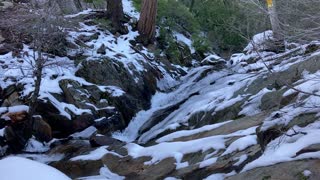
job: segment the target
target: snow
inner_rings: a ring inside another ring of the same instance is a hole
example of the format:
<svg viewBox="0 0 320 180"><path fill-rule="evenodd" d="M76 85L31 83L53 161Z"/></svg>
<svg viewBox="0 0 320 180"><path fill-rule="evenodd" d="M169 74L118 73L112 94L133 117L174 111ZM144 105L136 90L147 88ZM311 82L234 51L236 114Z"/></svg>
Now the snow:
<svg viewBox="0 0 320 180"><path fill-rule="evenodd" d="M105 166L100 169L100 175L96 176L92 176L79 178L79 180L123 180L126 178L122 176L119 176L119 175L112 172Z"/></svg>
<svg viewBox="0 0 320 180"><path fill-rule="evenodd" d="M43 152L47 152L50 148L48 144L42 143L33 138L30 138L24 150L27 152L35 152L39 153Z"/></svg>
<svg viewBox="0 0 320 180"><path fill-rule="evenodd" d="M130 122L127 128L121 133L117 133L113 134L113 137L127 142L132 142L139 136L139 130L143 125L146 122L152 117L153 113L187 99L180 107L180 108L173 112L162 121L140 136L138 140L139 143L145 143L159 134L175 126L186 123L190 117L200 112L206 112L215 109L214 113L225 108L233 105L238 102L243 100L246 97L240 96L234 97L234 93L254 80L256 76L245 74L237 74L231 75L226 71L218 71L220 72L210 71L213 66L205 66L191 69L187 75L181 78L180 83L174 90L168 93L158 92L152 97L151 104L152 107L148 110L140 111ZM208 72L207 76L201 79L201 74ZM232 86L227 84L231 81L235 83ZM198 92L200 94L190 97L190 96ZM217 82L213 85L209 85L213 82Z"/></svg>
<svg viewBox="0 0 320 180"><path fill-rule="evenodd" d="M201 61L201 63L208 62L215 63L213 62L222 61L226 61L224 59L219 56L215 54L210 54L210 55L206 57L206 58Z"/></svg>
<svg viewBox="0 0 320 180"><path fill-rule="evenodd" d="M191 53L195 53L195 49L192 45L192 40L189 38L188 38L184 35L180 33L176 32L174 32L174 36L177 40L178 41L179 41L187 45L189 48L191 52Z"/></svg>
<svg viewBox="0 0 320 180"><path fill-rule="evenodd" d="M179 180L177 178L173 177L167 177L163 180Z"/></svg>
<svg viewBox="0 0 320 180"><path fill-rule="evenodd" d="M234 54L227 63L228 68L220 71L215 70L213 66L197 66L196 62L194 67L189 69L176 65L172 66L184 71L188 74L180 78L178 73L168 72L161 62L147 60L133 49L129 41L135 39L139 34L128 24L124 25L128 27L129 33L125 35L115 36L109 32L100 30L95 26L90 26L80 23L81 29L69 32L68 41L73 42L81 35L89 36L99 32L98 39L84 43L94 48L82 48L84 56L90 57L84 61L99 61L106 58L116 65L123 66L137 83L143 81L137 75L146 72L146 66L151 67L159 71L164 78L157 80L158 91L152 97L150 109L142 110L136 114L123 132L114 133L113 137L129 143L125 146L130 156L136 158L150 155L151 159L144 164L148 165L153 164L170 157L176 159L176 170L193 165L186 161L182 162L184 155L192 153L202 153L209 150L213 150L197 163L202 168L213 165L221 157L247 148L257 144L257 137L255 133L257 126L227 134L199 138L197 134L214 130L235 121L230 121L198 127L197 123L202 124L203 114L209 113L213 116L218 112L241 102L241 110L238 115L252 116L261 113L261 100L264 95L276 90L261 87L255 94L244 94L238 93L246 90L255 80L265 78L269 73L266 66L272 66L274 72L282 72L300 62L309 60L313 57L319 55L319 51L307 56L303 55L306 45L300 46L284 53L278 54L262 51L267 47L265 42L272 38L272 30L256 35L245 49L246 53ZM282 162L312 158L320 158L320 152L306 153L296 156L300 150L311 145L320 143L319 136L320 123L316 122L305 127L294 127L295 130L307 133L288 137L280 137L269 143L264 154L244 167L243 172L254 168L271 165ZM59 110L61 114L71 119L71 114L80 115L84 113L91 113L91 110L78 108L74 105L59 101L53 94L61 94L62 90L59 85L59 81L66 79L74 80L81 85L94 86L114 97L119 97L125 95L126 91L116 86L103 86L90 83L83 79L75 76L75 71L81 67L81 63L77 68L70 59L55 57L50 61L68 62L71 66L58 68L44 68L40 98L48 100ZM0 161L0 174L8 175L8 179L19 179L20 176L33 178L48 179L46 175L53 175L54 179L69 179L54 169L23 158L10 157ZM315 96L306 96L299 92L297 101L305 106L297 107L297 104L290 104L273 113L263 121L261 130L266 130L275 124L286 125L301 114L310 113L319 113L320 98ZM0 67L1 87L5 88L14 83L20 83L24 85L24 90L20 96L28 96L34 89L34 79L28 76L24 77L22 73L28 75L32 72L27 66L27 61L20 65L11 64L9 70L5 70ZM320 87L319 83L320 71L315 73L303 72L303 78L293 84L299 90L319 94ZM142 134L138 133L141 127L151 119L155 112L180 103L180 107ZM102 146L84 155L73 157L71 161L90 160L100 160L106 153L118 154L108 151L106 146ZM65 157L61 154L48 155L42 154L21 154L20 157L27 157L43 163L58 161ZM100 175L80 178L81 179L111 179L120 180L125 178L111 172L107 167L101 167ZM31 138L24 150L31 152L45 152L49 150L49 144L43 144ZM134 8L131 0L122 0L125 13L135 18L130 21L135 21L139 18L139 14ZM73 138L87 139L96 132L96 128L90 127L83 131L72 135ZM192 40L175 31L174 35L177 40L187 45L193 54ZM28 111L28 106L15 106L7 108L0 107L0 113ZM10 53L0 56L0 59L7 63L19 60ZM239 166L248 159L248 155L244 154L234 158L235 166ZM236 173L232 172L228 174L213 174L205 179L223 179ZM159 137L163 133L168 130L172 131L182 126L189 126L190 130L181 130ZM219 55L211 54L203 61L224 60ZM97 50L103 44L109 48L105 55L97 54ZM91 13L90 9L79 13L65 16L67 18L72 18ZM195 135L196 139L187 141L171 142L176 139ZM142 52L153 60L154 54L146 48L142 47ZM23 172L11 175L9 169L22 168ZM157 137L155 144L145 147L141 145L147 143ZM189 120L195 116L199 117L196 123L191 126ZM31 55L32 49L25 44L23 50ZM286 91L283 96L289 96L296 92L292 89ZM306 170L302 173L306 176L312 175L310 171ZM94 109L99 110L94 104L86 103ZM292 57L286 57L293 52L297 54ZM3 136L4 129L0 129L0 136ZM239 138L228 145L229 140ZM294 134L291 129L286 134ZM33 58L27 59L29 62L33 62ZM275 114L279 114L280 118L275 118ZM254 53L256 47L259 52ZM54 74L58 78L51 78ZM109 106L101 108L115 108ZM253 58L256 62L250 63ZM69 51L69 55L75 52Z"/></svg>
<svg viewBox="0 0 320 180"><path fill-rule="evenodd" d="M222 137L210 137L206 138L185 142L179 142L161 143L153 146L147 147L143 147L139 145L132 143L127 144L126 146L129 155L135 158L146 156L151 156L152 158L151 160L145 163L146 164L153 164L158 162L164 159L171 157L175 158L177 163L177 167L180 164L184 154L193 153L200 151L204 152L205 151L211 149L224 149L225 147L225 139Z"/></svg>
<svg viewBox="0 0 320 180"><path fill-rule="evenodd" d="M95 127L91 126L89 127L84 130L83 131L72 134L71 136L75 138L88 139L94 134L97 130Z"/></svg>
<svg viewBox="0 0 320 180"><path fill-rule="evenodd" d="M129 155L135 158L149 156L153 158L149 161L144 164L154 164L158 162L167 158L172 157L176 159L177 167L183 165L181 161L184 155L186 154L200 152L204 152L211 149L217 150L221 150L226 148L225 142L232 137L242 136L246 136L255 133L256 127L252 127L247 129L237 131L233 133L225 135L220 135L212 136L204 138L192 140L184 142L165 142L154 145L155 146L143 147L134 143L129 143L125 146L127 149ZM208 164L208 162L204 162L204 164Z"/></svg>
<svg viewBox="0 0 320 180"><path fill-rule="evenodd" d="M312 172L308 170L304 170L303 173L304 176L306 177L310 177L312 173Z"/></svg>
<svg viewBox="0 0 320 180"><path fill-rule="evenodd" d="M27 111L29 110L29 106L23 105L16 105L18 106L4 107L0 107L0 111L1 115L3 113L9 112L10 113L20 112L23 111Z"/></svg>
<svg viewBox="0 0 320 180"><path fill-rule="evenodd" d="M62 154L54 154L50 155L42 154L19 154L15 156L20 157L21 157L29 159L45 164L49 164L49 163L58 161L62 160L65 156Z"/></svg>
<svg viewBox="0 0 320 180"><path fill-rule="evenodd" d="M213 174L204 179L205 180L224 180L226 177L231 176L237 173L233 172L235 171L231 172L227 174L221 173Z"/></svg>
<svg viewBox="0 0 320 180"><path fill-rule="evenodd" d="M134 7L132 3L132 0L122 0L123 9L124 13L128 14L128 15L137 19L138 20L140 16L140 13L138 12L137 11Z"/></svg>
<svg viewBox="0 0 320 180"><path fill-rule="evenodd" d="M90 9L86 9L88 10L85 10L81 12L75 14L67 15L63 16L66 18L73 18L77 17L81 15L85 15L89 14L94 10Z"/></svg>
<svg viewBox="0 0 320 180"><path fill-rule="evenodd" d="M41 180L69 180L70 178L54 168L25 158L17 157L7 157L7 158L0 160L0 169L1 179L4 180L20 180L24 179ZM17 170L18 171L13 171L13 170Z"/></svg>
<svg viewBox="0 0 320 180"><path fill-rule="evenodd" d="M201 162L200 161L199 168L203 168L211 165L217 162L218 158L216 157L208 159L207 159Z"/></svg>
<svg viewBox="0 0 320 180"><path fill-rule="evenodd" d="M236 151L241 151L253 145L257 144L257 136L255 135L249 135L251 136L246 136L238 139L231 144L222 155L222 156L225 155L229 154Z"/></svg>
<svg viewBox="0 0 320 180"><path fill-rule="evenodd" d="M242 106L243 109L239 112L239 116L240 115L252 116L260 113L261 112L260 108L261 104L261 100L264 95L268 93L273 92L273 90L270 90L266 88L265 88L260 91L260 92L255 95L251 96L245 104L243 105Z"/></svg>
<svg viewBox="0 0 320 180"><path fill-rule="evenodd" d="M218 128L222 126L231 122L233 121L231 119L230 121L226 121L224 122L211 125L207 125L200 128L195 129L191 130L187 130L177 131L175 132L162 137L155 141L158 143L171 141L177 138L189 136L203 132L208 131L210 131Z"/></svg>
<svg viewBox="0 0 320 180"><path fill-rule="evenodd" d="M108 86L106 87L107 91L108 92L114 97L119 97L124 95L125 93L121 88L114 86Z"/></svg>
<svg viewBox="0 0 320 180"><path fill-rule="evenodd" d="M97 160L101 159L104 155L110 152L106 148L109 146L102 146L86 155L82 155L74 157L70 159L71 161L88 160Z"/></svg>
<svg viewBox="0 0 320 180"><path fill-rule="evenodd" d="M238 160L234 165L237 166L241 165L243 162L247 160L248 156L249 155L243 154L245 155L242 155L239 157L235 159Z"/></svg>
<svg viewBox="0 0 320 180"><path fill-rule="evenodd" d="M252 40L244 50L246 52L251 52L255 50L265 50L266 46L265 45L266 41L273 39L273 32L270 30L263 32L255 35L252 39Z"/></svg>
<svg viewBox="0 0 320 180"><path fill-rule="evenodd" d="M319 137L320 133L319 129L320 127L320 122L318 121L307 126L303 128L298 127L294 127L295 131L307 133L305 135L299 134L292 137L288 137L286 136L277 138L270 143L262 156L255 160L249 163L243 168L242 172L247 171L254 168L276 164L281 162L285 162L303 159L314 158L319 158L319 152L313 153L307 153L300 155L296 157L296 153L305 148L311 145L320 143ZM289 130L286 134L294 134L293 130Z"/></svg>

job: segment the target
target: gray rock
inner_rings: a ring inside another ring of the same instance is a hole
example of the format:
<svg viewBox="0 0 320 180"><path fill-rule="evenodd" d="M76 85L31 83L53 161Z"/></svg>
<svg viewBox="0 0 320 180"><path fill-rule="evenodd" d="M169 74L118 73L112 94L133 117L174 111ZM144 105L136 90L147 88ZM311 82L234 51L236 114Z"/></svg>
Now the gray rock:
<svg viewBox="0 0 320 180"><path fill-rule="evenodd" d="M293 179L302 180L306 179L311 180L316 180L320 179L320 174L317 172L320 172L320 160L305 160L301 161L296 161L281 163L270 166L265 167L257 168L229 177L226 178L226 180L244 180L242 179L251 180L256 180L260 179L265 180L295 180ZM303 171L308 170L309 170L312 174L308 177L303 176Z"/></svg>
<svg viewBox="0 0 320 180"><path fill-rule="evenodd" d="M145 157L135 158L135 159L129 156L124 156L126 157L121 158L112 154L108 154L103 157L102 161L111 171L116 173L122 176L124 176L128 179L135 179L139 180L146 179L154 180L163 179L176 169L176 165L175 164L176 160L173 158L168 158L161 161L156 164L149 165L145 165L144 162L150 160L150 157Z"/></svg>
<svg viewBox="0 0 320 180"><path fill-rule="evenodd" d="M131 119L134 114L140 110L148 108L150 105L150 100L152 96L155 92L157 87L157 79L161 76L158 70L154 68L147 64L143 65L146 70L145 72L137 72L134 67L131 70L133 74L129 73L122 63L116 60L108 59L103 59L99 61L83 61L79 69L76 73L76 75L83 78L87 81L93 83L101 85L110 86L115 86L119 87L127 93L122 96L118 97L111 97L112 95L110 93L109 98L110 102L114 104L120 111L125 109L126 112L123 112L123 114L132 114L124 118Z"/></svg>
<svg viewBox="0 0 320 180"><path fill-rule="evenodd" d="M102 54L105 55L106 53L106 47L103 43L98 49L97 52L98 54Z"/></svg>

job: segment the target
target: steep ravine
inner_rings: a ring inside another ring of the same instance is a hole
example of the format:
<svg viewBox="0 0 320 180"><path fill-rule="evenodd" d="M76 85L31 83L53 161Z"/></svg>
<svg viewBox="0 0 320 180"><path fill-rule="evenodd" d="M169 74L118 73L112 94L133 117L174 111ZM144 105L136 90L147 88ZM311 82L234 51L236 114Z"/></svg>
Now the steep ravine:
<svg viewBox="0 0 320 180"><path fill-rule="evenodd" d="M21 157L28 158L48 165L57 169L73 179L164 179L168 180L179 179L262 179L319 179L320 136L320 124L318 118L320 100L318 95L311 95L302 92L319 93L320 47L319 42L296 46L279 54L264 50L265 33L256 35L245 50L225 60L214 54L210 54L204 59L194 59L193 66L188 68L172 63L165 57L159 58L150 47L140 46L133 42L138 34L134 29L134 19L138 16L129 0L123 0L124 10L128 16L125 25L130 31L124 35L110 33L107 26L101 22L101 11L84 10L87 6L78 7L63 18L77 25L67 31L66 55L46 54L53 61L69 62L67 67L45 68L40 95L40 106L36 109L41 123L51 127L53 139L48 142L40 142L37 135L32 137L21 152L13 154L6 145L0 147L0 156ZM0 32L1 114L6 117L5 113L28 110L27 100L34 88L32 78L23 74L31 74L27 64L33 61L32 57L20 56L13 47L18 47L23 54L32 54L32 48L27 41L17 42L8 35L9 31L3 24ZM180 34L177 42L185 45L185 52L195 53L193 48L186 42L187 38ZM28 7L24 4L14 4L13 12L28 13ZM4 127L0 132L1 137L6 134ZM262 45L257 49L253 49L253 44ZM29 13L37 17L37 12ZM14 17L18 23L20 16ZM268 36L273 33L267 30ZM61 2L55 2L61 7ZM5 14L10 11L0 11Z"/></svg>

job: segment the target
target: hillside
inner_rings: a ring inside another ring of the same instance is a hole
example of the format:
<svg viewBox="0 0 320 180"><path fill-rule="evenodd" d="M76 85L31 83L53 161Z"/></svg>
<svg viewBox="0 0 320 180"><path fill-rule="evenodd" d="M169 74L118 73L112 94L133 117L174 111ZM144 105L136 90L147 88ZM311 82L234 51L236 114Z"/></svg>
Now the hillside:
<svg viewBox="0 0 320 180"><path fill-rule="evenodd" d="M108 21L104 19L104 4L93 5L81 0L75 4L62 1L52 1L55 13L63 13L61 21L64 25L65 39L52 40L53 34L46 34L44 39L51 41L50 45L60 47L57 51L47 48L42 55L48 64L43 70L38 104L31 129L34 134L26 134L24 130L27 126L19 120L16 113L29 110L30 97L35 90L34 66L37 59L35 39L30 38L29 33L35 19L40 19L44 12L40 1L35 1L39 7L33 7L26 3L16 3L6 2L0 5L0 97L1 101L0 140L0 174L6 179L44 179L46 172L57 179L167 179L205 179L209 180L228 179L319 179L320 140L316 137L320 135L319 110L320 42L314 41L304 44L288 44L284 52L270 50L268 41L273 35L271 30L255 35L244 50L225 59L212 52L206 52L204 59L193 46L191 37L182 32L173 32L175 42L180 49L181 57L171 57L169 52L160 48L161 42L145 46L137 42L138 32L136 28L139 15L129 0L122 0L125 16L124 25L128 33L113 32ZM16 174L10 167L25 167L31 167Z"/></svg>

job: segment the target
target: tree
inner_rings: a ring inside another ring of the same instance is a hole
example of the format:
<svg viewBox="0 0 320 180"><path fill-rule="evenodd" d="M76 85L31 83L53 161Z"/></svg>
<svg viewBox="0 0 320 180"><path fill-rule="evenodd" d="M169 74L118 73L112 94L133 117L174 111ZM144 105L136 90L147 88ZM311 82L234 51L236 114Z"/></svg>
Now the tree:
<svg viewBox="0 0 320 180"><path fill-rule="evenodd" d="M110 20L111 18L111 23L113 27L113 31L116 32L120 32L118 33L124 34L128 33L128 30L123 26L122 21L124 18L124 14L123 9L122 0L107 0L107 16Z"/></svg>
<svg viewBox="0 0 320 180"><path fill-rule="evenodd" d="M273 33L273 37L277 43L280 43L277 45L283 45L283 41L284 39L282 31L280 25L280 21L279 21L277 12L276 7L274 4L273 0L267 0L268 11L271 25Z"/></svg>
<svg viewBox="0 0 320 180"><path fill-rule="evenodd" d="M138 24L138 30L140 34L139 41L140 41L145 45L150 44L148 43L153 43L155 39L156 30L156 26L157 6L157 0L143 0L140 18Z"/></svg>

